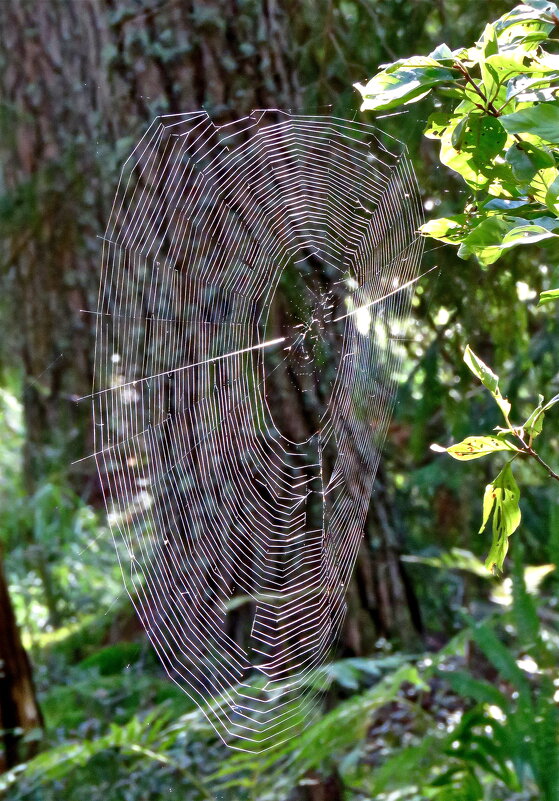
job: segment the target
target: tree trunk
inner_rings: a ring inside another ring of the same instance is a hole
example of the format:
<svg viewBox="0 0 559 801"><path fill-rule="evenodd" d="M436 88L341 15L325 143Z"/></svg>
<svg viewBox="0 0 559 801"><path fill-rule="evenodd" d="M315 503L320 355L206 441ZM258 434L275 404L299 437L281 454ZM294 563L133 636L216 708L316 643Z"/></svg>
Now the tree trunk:
<svg viewBox="0 0 559 801"><path fill-rule="evenodd" d="M3 752L0 756L0 772L8 769L34 754L38 738L34 738L24 744L22 740L23 736L33 730L42 729L43 721L36 698L30 663L21 641L9 595L5 578L0 564L0 728L2 732Z"/></svg>
<svg viewBox="0 0 559 801"><path fill-rule="evenodd" d="M5 288L14 302L14 312L4 348L19 354L24 373L24 408L26 428L25 469L30 490L56 463L68 463L93 451L89 401L76 404L76 398L90 392L92 377L96 304L100 258L99 235L105 227L121 164L155 115L205 109L220 122L248 114L252 109L271 107L302 109L298 58L301 42L296 40L298 4L284 0L256 0L241 4L234 0L188 0L152 4L151 8L110 0L49 0L5 0L0 5L0 40L3 53L0 87L5 103L6 124L4 181L9 209L1 225L4 241ZM386 499L379 496L348 596L350 612L344 632L342 653L370 653L378 636L413 633L419 620L398 559L398 543L387 520ZM92 502L101 502L93 460L82 461L71 470L74 486Z"/></svg>

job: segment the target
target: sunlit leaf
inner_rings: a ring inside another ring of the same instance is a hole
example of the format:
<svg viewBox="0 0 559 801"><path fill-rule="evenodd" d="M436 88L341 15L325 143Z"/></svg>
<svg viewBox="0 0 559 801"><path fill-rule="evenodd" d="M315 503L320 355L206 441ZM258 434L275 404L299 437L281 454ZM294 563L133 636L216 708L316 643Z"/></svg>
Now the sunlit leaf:
<svg viewBox="0 0 559 801"><path fill-rule="evenodd" d="M385 110L412 102L416 102L434 87L438 85L451 83L458 77L459 73L448 68L432 58L424 57L416 57L406 60L401 60L389 65L365 84L355 84L355 88L362 94L363 100L360 110Z"/></svg>
<svg viewBox="0 0 559 801"><path fill-rule="evenodd" d="M483 502L483 515L480 533L484 531L491 515L492 515L492 544L486 563L488 570L502 570L504 561L508 548L508 539L520 525L521 515L519 504L520 492L515 480L510 461L501 471L493 482L486 486Z"/></svg>
<svg viewBox="0 0 559 801"><path fill-rule="evenodd" d="M534 77L526 74L519 74L507 81L506 100L514 98L519 102L543 102L552 101L556 98L559 91L559 87L551 85L559 79L559 73L555 74Z"/></svg>
<svg viewBox="0 0 559 801"><path fill-rule="evenodd" d="M501 49L508 44L529 50L531 46L544 40L554 27L553 15L557 13L555 4L544 0L529 0L529 2L517 5L513 10L504 15L494 23Z"/></svg>
<svg viewBox="0 0 559 801"><path fill-rule="evenodd" d="M480 458L494 452L503 451L517 451L518 449L510 442L503 438L487 436L470 436L460 442L445 448L438 445L432 445L431 449L437 452L445 452L452 456L455 460L466 461Z"/></svg>
<svg viewBox="0 0 559 801"><path fill-rule="evenodd" d="M550 302L555 301L559 299L559 289L555 289L551 290L547 290L542 292L539 299L538 306L540 306Z"/></svg>
<svg viewBox="0 0 559 801"><path fill-rule="evenodd" d="M435 139L439 139L444 133L449 126L453 125L454 116L442 111L437 111L430 115L427 121L427 126L423 134L428 138Z"/></svg>
<svg viewBox="0 0 559 801"><path fill-rule="evenodd" d="M556 213L559 211L559 206L558 202L559 198L559 173L557 176L549 186L546 193L545 198L545 203L548 208L552 211Z"/></svg>
<svg viewBox="0 0 559 801"><path fill-rule="evenodd" d="M443 43L438 46L429 54L429 58L436 60L440 63L453 62L455 59L455 54L449 47L446 43Z"/></svg>
<svg viewBox="0 0 559 801"><path fill-rule="evenodd" d="M451 135L451 142L452 146L455 150L460 151L464 144L464 139L467 131L467 127L469 122L469 116L465 116L460 120L454 128Z"/></svg>
<svg viewBox="0 0 559 801"><path fill-rule="evenodd" d="M505 236L521 224L526 223L522 219L505 216L490 216L483 219L472 229L464 239L457 255L464 259L474 255L482 265L489 266L499 259L502 254L502 244Z"/></svg>
<svg viewBox="0 0 559 801"><path fill-rule="evenodd" d="M496 118L472 112L468 117L460 137L459 148L454 147L452 139L454 132L452 128L448 129L441 138L440 160L449 167L460 174L474 190L486 188L493 180L506 180L507 174L512 175L508 165L495 163L494 159L502 151L507 139L507 134Z"/></svg>
<svg viewBox="0 0 559 801"><path fill-rule="evenodd" d="M543 408L544 412L549 410L550 409L559 402L559 394L554 395L547 403L546 402Z"/></svg>
<svg viewBox="0 0 559 801"><path fill-rule="evenodd" d="M534 243L559 236L559 220L550 218L538 218L516 226L506 233L501 244L501 250L505 250L521 244L534 244Z"/></svg>
<svg viewBox="0 0 559 801"><path fill-rule="evenodd" d="M473 351L467 344L463 357L464 361L474 375L480 380L483 385L493 393L498 389L499 378Z"/></svg>
<svg viewBox="0 0 559 801"><path fill-rule="evenodd" d="M468 233L470 229L468 225L468 217L465 213L446 218L438 218L429 221L421 226L419 230L423 235L430 236L441 241L456 244L460 243Z"/></svg>
<svg viewBox="0 0 559 801"><path fill-rule="evenodd" d="M544 421L543 400L543 396L539 395L540 400L538 405L531 413L523 425L523 429L526 434L533 439L541 433Z"/></svg>

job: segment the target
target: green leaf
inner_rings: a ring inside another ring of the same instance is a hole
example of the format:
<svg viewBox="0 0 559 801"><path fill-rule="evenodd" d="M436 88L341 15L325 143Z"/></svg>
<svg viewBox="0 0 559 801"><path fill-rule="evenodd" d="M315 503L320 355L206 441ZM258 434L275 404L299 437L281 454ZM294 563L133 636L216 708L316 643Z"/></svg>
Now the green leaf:
<svg viewBox="0 0 559 801"><path fill-rule="evenodd" d="M468 217L464 214L459 214L452 217L444 218L437 218L421 225L419 229L422 234L436 239L445 242L458 245L471 230L468 225Z"/></svg>
<svg viewBox="0 0 559 801"><path fill-rule="evenodd" d="M422 564L435 568L449 570L459 570L466 571L483 578L491 578L491 574L487 570L482 562L470 551L455 547L447 551L443 551L439 556L427 556L407 555L405 554L401 556L402 561L413 563ZM432 449L438 451L438 445Z"/></svg>
<svg viewBox="0 0 559 801"><path fill-rule="evenodd" d="M486 202L484 202L482 207L484 211L514 211L523 208L528 209L531 205L529 201L524 199L520 200L514 200L503 198L491 198Z"/></svg>
<svg viewBox="0 0 559 801"><path fill-rule="evenodd" d="M545 404L543 408L544 412L549 410L550 409L559 402L559 394L557 394L554 396Z"/></svg>
<svg viewBox="0 0 559 801"><path fill-rule="evenodd" d="M541 306L545 304L559 299L559 289L554 289L552 290L547 290L541 293L539 299L538 306Z"/></svg>
<svg viewBox="0 0 559 801"><path fill-rule="evenodd" d="M511 11L504 15L494 23L501 49L507 46L515 45L529 51L531 46L543 41L555 26L553 19L555 4L545 2L545 0L529 0L529 2L518 5Z"/></svg>
<svg viewBox="0 0 559 801"><path fill-rule="evenodd" d="M559 173L558 175L549 186L546 193L545 198L545 203L547 207L553 212L557 214L559 211L559 205L558 201L559 195Z"/></svg>
<svg viewBox="0 0 559 801"><path fill-rule="evenodd" d="M539 170L542 169L555 166L555 161L552 153L546 148L539 148L528 142L514 143L507 151L505 159L511 166L514 177L521 183L526 183L531 181Z"/></svg>
<svg viewBox="0 0 559 801"><path fill-rule="evenodd" d="M475 643L503 678L522 694L527 696L529 692L527 681L522 671L518 666L513 654L499 639L493 630L485 622L472 626L471 631Z"/></svg>
<svg viewBox="0 0 559 801"><path fill-rule="evenodd" d="M501 250L505 250L521 244L532 244L547 239L559 236L559 220L548 218L538 218L516 226L504 235L501 245Z"/></svg>
<svg viewBox="0 0 559 801"><path fill-rule="evenodd" d="M409 103L416 102L424 96L435 86L452 83L460 74L444 66L434 59L427 57L415 57L410 59L395 62L373 77L364 85L358 83L354 85L362 95L363 99L361 110L385 110Z"/></svg>
<svg viewBox="0 0 559 801"><path fill-rule="evenodd" d="M507 215L492 215L485 218L463 238L458 254L460 258L467 258L473 254L483 266L488 266L497 261L505 250L523 244L532 244L542 240L553 238L559 235L559 219L548 217L542 217L531 220Z"/></svg>
<svg viewBox="0 0 559 801"><path fill-rule="evenodd" d="M507 165L494 163L495 157L501 153L507 138L507 134L496 118L471 112L468 117L461 134L458 149L453 146L452 139L454 130L450 128L445 132L441 138L440 160L449 167L460 174L473 189L484 189L493 181L499 178L503 179L510 170Z"/></svg>
<svg viewBox="0 0 559 801"><path fill-rule="evenodd" d="M439 139L450 126L453 125L453 116L445 112L437 111L430 115L427 121L427 127L423 134L428 138L435 139Z"/></svg>
<svg viewBox="0 0 559 801"><path fill-rule="evenodd" d="M490 392L495 393L498 389L499 378L473 351L468 344L463 354L463 360L472 372Z"/></svg>
<svg viewBox="0 0 559 801"><path fill-rule="evenodd" d="M559 79L559 73L534 77L524 74L520 74L512 78L507 82L506 99L510 100L514 98L519 102L543 102L552 101L556 98L559 88L550 84Z"/></svg>
<svg viewBox="0 0 559 801"><path fill-rule="evenodd" d="M551 211L556 212L553 203L554 185L559 175L559 171L556 167L540 168L527 188L527 193L532 196L537 201L542 204L551 203ZM552 224L547 227L553 228Z"/></svg>
<svg viewBox="0 0 559 801"><path fill-rule="evenodd" d="M525 422L522 427L526 434L533 439L541 433L544 419L544 409L543 402L544 398L540 394L538 405L531 413Z"/></svg>
<svg viewBox="0 0 559 801"><path fill-rule="evenodd" d="M531 8L536 12L539 19L550 21L554 24L557 24L556 21L559 16L559 7L554 3L547 0L525 0L525 4Z"/></svg>
<svg viewBox="0 0 559 801"><path fill-rule="evenodd" d="M498 52L498 43L495 29L493 25L487 24L484 29L479 43L482 47L483 51L483 55L486 59Z"/></svg>
<svg viewBox="0 0 559 801"><path fill-rule="evenodd" d="M486 561L486 567L490 570L496 569L501 572L508 547L508 539L518 527L521 519L521 514L519 506L520 491L515 481L510 461L498 475L495 480L486 487L483 502L483 518L480 533L484 531L489 519L492 513L492 545Z"/></svg>
<svg viewBox="0 0 559 801"><path fill-rule="evenodd" d="M535 601L528 591L525 580L523 556L518 548L515 550L512 577L512 614L517 630L517 635L521 644L530 648L539 641L539 620Z"/></svg>
<svg viewBox="0 0 559 801"><path fill-rule="evenodd" d="M553 143L559 143L559 102L550 102L528 107L508 115L501 116L499 120L504 129L510 134L528 133L537 136L546 141Z"/></svg>
<svg viewBox="0 0 559 801"><path fill-rule="evenodd" d="M458 253L459 258L466 259L474 254L482 266L489 266L499 259L502 254L502 242L506 234L515 227L514 219L503 216L490 216L482 220L464 239Z"/></svg>
<svg viewBox="0 0 559 801"><path fill-rule="evenodd" d="M455 57L453 52L446 43L443 43L438 46L429 54L429 58L433 59L441 63L448 62L454 63Z"/></svg>
<svg viewBox="0 0 559 801"><path fill-rule="evenodd" d="M519 450L505 438L486 436L471 436L458 443L452 445L446 448L435 444L431 445L431 449L437 452L446 452L457 460L466 461L480 458L494 452L503 451L515 451Z"/></svg>
<svg viewBox="0 0 559 801"><path fill-rule="evenodd" d="M494 101L498 97L503 100L509 100L509 87L510 81L519 76L542 71L540 65L533 62L528 62L525 52L514 49L512 51L498 52L488 55L481 61L480 65L486 96ZM518 87L519 92L522 87Z"/></svg>
<svg viewBox="0 0 559 801"><path fill-rule="evenodd" d="M440 672L440 676L446 679L454 691L463 696L470 697L479 703L488 704L492 704L506 711L510 705L508 700L498 689L488 682L479 680L467 673L459 671L445 671Z"/></svg>
<svg viewBox="0 0 559 801"><path fill-rule="evenodd" d="M467 115L461 119L454 128L451 135L451 142L452 146L455 150L460 151L463 146L469 120L469 115Z"/></svg>

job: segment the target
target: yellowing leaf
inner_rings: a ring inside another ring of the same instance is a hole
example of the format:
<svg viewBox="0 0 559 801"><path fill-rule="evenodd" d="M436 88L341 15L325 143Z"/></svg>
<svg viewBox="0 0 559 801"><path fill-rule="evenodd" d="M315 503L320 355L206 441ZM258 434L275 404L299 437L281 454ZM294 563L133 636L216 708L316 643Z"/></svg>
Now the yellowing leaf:
<svg viewBox="0 0 559 801"><path fill-rule="evenodd" d="M507 440L503 438L487 436L471 436L458 443L452 445L447 448L437 445L432 445L431 449L437 452L445 452L452 456L455 460L465 461L477 459L494 452L503 451L517 451L518 449L511 443Z"/></svg>

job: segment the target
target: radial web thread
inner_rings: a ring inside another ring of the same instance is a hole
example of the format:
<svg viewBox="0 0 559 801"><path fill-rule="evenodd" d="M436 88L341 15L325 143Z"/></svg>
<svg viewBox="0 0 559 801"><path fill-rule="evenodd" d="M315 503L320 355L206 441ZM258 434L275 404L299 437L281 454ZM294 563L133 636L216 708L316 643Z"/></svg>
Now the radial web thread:
<svg viewBox="0 0 559 801"><path fill-rule="evenodd" d="M299 729L321 695L320 667L328 660L344 622L346 590L362 537L380 450L387 430L401 358L398 336L406 322L421 255L421 207L413 170L404 146L371 126L335 118L293 115L276 111L257 111L237 122L218 126L204 112L160 117L154 121L124 166L103 243L102 274L98 301L93 409L96 437L95 454L126 589L168 675L199 705L224 741L236 748L258 751Z"/></svg>

